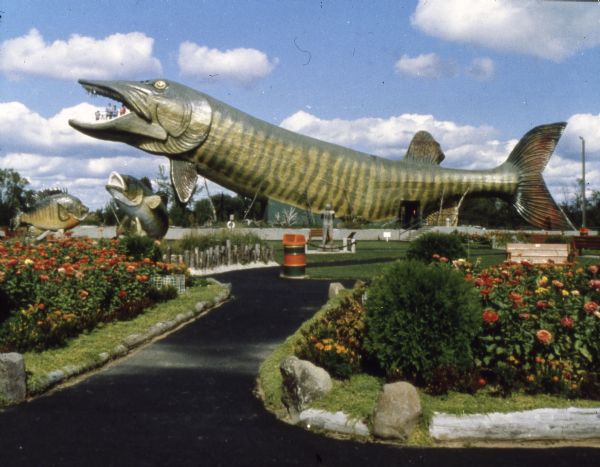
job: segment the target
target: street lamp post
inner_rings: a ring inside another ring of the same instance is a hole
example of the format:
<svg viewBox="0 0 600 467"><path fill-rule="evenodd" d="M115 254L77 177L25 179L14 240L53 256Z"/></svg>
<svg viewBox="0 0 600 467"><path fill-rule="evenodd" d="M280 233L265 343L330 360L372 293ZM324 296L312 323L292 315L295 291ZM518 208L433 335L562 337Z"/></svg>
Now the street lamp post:
<svg viewBox="0 0 600 467"><path fill-rule="evenodd" d="M581 188L582 208L582 222L581 227L584 228L586 227L586 196L585 192L586 188L585 167L585 139L580 136L582 144L582 151L581 155L582 159L582 184Z"/></svg>

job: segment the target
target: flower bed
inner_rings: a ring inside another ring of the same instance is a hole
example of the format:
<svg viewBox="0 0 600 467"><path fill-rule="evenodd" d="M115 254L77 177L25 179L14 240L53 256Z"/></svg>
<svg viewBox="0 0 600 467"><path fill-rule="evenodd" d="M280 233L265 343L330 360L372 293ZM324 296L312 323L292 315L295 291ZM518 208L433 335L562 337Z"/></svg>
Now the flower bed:
<svg viewBox="0 0 600 467"><path fill-rule="evenodd" d="M180 267L147 259L135 260L128 256L118 240L104 241L64 238L34 245L17 242L0 243L0 351L22 351L60 345L67 338L93 328L100 322L130 318L142 312L144 308L170 295L153 287L150 280L151 276L183 272Z"/></svg>
<svg viewBox="0 0 600 467"><path fill-rule="evenodd" d="M442 257L436 257L438 264L433 267L453 268L461 272L469 283L478 291L481 305L479 330L472 342L473 360L466 378L443 381L440 390L482 391L492 394L505 395L515 391L537 394L541 393L600 400L600 267L593 265L585 268L577 264L561 265L534 265L527 263L506 263L481 270L462 260L451 262ZM295 351L298 356L309 359L341 377L364 370L360 362L373 360L362 344L365 336L370 331L363 321L368 313L362 304L368 293L358 289L353 295L328 312L303 333L303 338L297 343ZM397 378L418 381L416 375L398 374ZM426 327L428 317L420 315Z"/></svg>
<svg viewBox="0 0 600 467"><path fill-rule="evenodd" d="M596 380L600 367L600 289L599 267L594 265L584 268L576 264L566 265L551 264L536 266L524 263L507 263L475 273L467 263L456 264L479 291L483 308L481 333L475 343L480 386L490 385L503 392L520 389L530 392L554 393L575 396L599 397Z"/></svg>

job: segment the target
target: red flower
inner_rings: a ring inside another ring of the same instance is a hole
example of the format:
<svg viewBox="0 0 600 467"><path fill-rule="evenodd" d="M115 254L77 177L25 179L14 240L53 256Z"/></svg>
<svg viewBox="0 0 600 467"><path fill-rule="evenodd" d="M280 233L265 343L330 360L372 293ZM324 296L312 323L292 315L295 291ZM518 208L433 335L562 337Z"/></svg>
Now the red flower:
<svg viewBox="0 0 600 467"><path fill-rule="evenodd" d="M488 309L483 312L482 317L485 323L489 324L493 324L499 320L499 316L494 310Z"/></svg>
<svg viewBox="0 0 600 467"><path fill-rule="evenodd" d="M126 298L128 294L127 295L127 291L123 290L120 290L118 293L118 297L122 299Z"/></svg>
<svg viewBox="0 0 600 467"><path fill-rule="evenodd" d="M573 328L574 324L574 322L572 318L568 316L565 316L561 318L560 323L562 327L569 329Z"/></svg>
<svg viewBox="0 0 600 467"><path fill-rule="evenodd" d="M519 316L520 319L528 320L530 318L530 314L528 313L520 313Z"/></svg>
<svg viewBox="0 0 600 467"><path fill-rule="evenodd" d="M600 290L600 280L598 279L593 279L589 281L589 286L594 289L596 290Z"/></svg>
<svg viewBox="0 0 600 467"><path fill-rule="evenodd" d="M551 342L553 338L552 334L548 331L544 329L543 329L536 331L536 337L540 343L545 344L545 345L550 343Z"/></svg>
<svg viewBox="0 0 600 467"><path fill-rule="evenodd" d="M536 303L536 307L539 309L545 309L549 307L549 303L545 300L538 300Z"/></svg>

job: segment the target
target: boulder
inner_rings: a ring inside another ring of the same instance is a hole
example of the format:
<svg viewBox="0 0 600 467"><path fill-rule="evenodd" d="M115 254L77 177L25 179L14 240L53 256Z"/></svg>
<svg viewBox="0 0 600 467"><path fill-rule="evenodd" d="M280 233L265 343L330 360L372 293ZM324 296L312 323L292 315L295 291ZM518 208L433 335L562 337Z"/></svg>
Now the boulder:
<svg viewBox="0 0 600 467"><path fill-rule="evenodd" d="M344 290L346 288L340 283L338 282L334 282L329 284L328 298L330 299L337 296L338 295L340 291Z"/></svg>
<svg viewBox="0 0 600 467"><path fill-rule="evenodd" d="M406 439L412 432L416 426L422 413L421 403L416 388L407 382L398 382L384 385L383 390L378 400L373 419L373 434L381 438L388 439Z"/></svg>
<svg viewBox="0 0 600 467"><path fill-rule="evenodd" d="M22 355L18 353L6 353L0 355L0 399L9 403L18 403L22 401L26 398L26 377L24 361Z"/></svg>
<svg viewBox="0 0 600 467"><path fill-rule="evenodd" d="M280 369L283 379L283 401L292 417L296 418L298 414L311 402L324 396L332 389L332 381L330 376L327 371L319 367L308 361L301 360L294 356L285 359L280 365Z"/></svg>

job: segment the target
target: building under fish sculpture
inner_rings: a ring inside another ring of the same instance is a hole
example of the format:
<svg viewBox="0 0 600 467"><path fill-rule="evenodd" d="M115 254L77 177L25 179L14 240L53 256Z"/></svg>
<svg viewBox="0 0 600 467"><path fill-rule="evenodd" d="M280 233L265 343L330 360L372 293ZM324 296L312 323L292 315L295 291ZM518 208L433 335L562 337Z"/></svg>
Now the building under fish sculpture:
<svg viewBox="0 0 600 467"><path fill-rule="evenodd" d="M154 193L150 186L134 177L127 175L111 172L105 189L110 193L118 208L125 213L126 217L121 220L121 225L126 226L130 225L134 233L144 235L156 239L162 239L169 228L167 209L160 196Z"/></svg>
<svg viewBox="0 0 600 467"><path fill-rule="evenodd" d="M65 231L71 229L76 226L87 216L89 209L76 197L63 190L50 189L41 191L36 193L34 203L29 207L23 211L18 213L13 220L13 228L16 229L22 224L28 224L33 228L35 233L39 233L47 231Z"/></svg>
<svg viewBox="0 0 600 467"><path fill-rule="evenodd" d="M176 192L182 203L190 199L199 174L235 192L252 198L271 199L314 212L320 212L329 204L338 216L371 221L412 217L418 221L444 209L455 208L466 195L500 197L510 201L525 220L534 226L546 229L573 229L572 224L553 200L542 177L542 172L552 154L566 124L558 123L538 126L527 133L516 146L503 164L491 170L459 170L440 167L440 146L425 134L417 135L403 160L395 161L371 155L295 133L257 119L207 95L175 82L160 79L140 82L120 81L79 81L90 93L118 100L131 111L110 121L68 121L72 127L93 137L130 144L150 153L167 156L171 163L170 175Z"/></svg>

